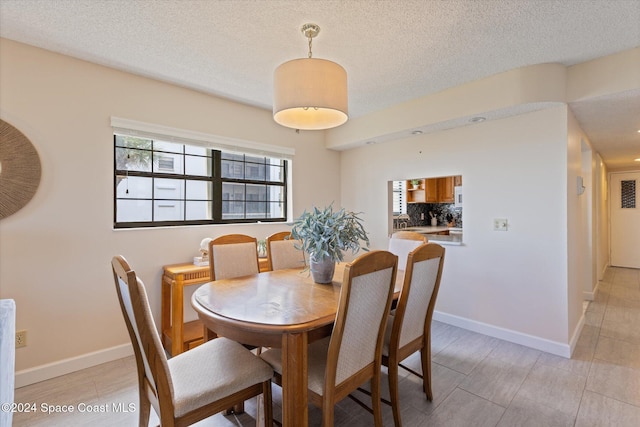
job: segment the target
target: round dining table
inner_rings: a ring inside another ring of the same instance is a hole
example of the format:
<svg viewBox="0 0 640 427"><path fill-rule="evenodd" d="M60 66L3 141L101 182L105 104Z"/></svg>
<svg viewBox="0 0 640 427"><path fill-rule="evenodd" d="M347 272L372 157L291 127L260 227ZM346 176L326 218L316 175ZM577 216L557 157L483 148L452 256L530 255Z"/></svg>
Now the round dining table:
<svg viewBox="0 0 640 427"><path fill-rule="evenodd" d="M261 347L282 348L282 390L283 426L303 427L308 425L307 392L307 348L309 343L330 335L339 303L339 298L345 263L337 263L332 284L318 284L313 281L308 270L298 269L287 269L265 272L243 277L213 281L202 285L193 293L191 303L207 330L204 340L219 336L223 336L241 343ZM395 298L399 294L402 284L403 271L398 270L395 288Z"/></svg>

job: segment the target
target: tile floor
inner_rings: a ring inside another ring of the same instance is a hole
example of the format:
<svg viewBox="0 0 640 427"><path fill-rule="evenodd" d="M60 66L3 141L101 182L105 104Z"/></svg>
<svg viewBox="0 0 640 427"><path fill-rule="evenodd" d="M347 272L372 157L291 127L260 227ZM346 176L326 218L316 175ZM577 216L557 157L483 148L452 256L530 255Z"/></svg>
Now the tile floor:
<svg viewBox="0 0 640 427"><path fill-rule="evenodd" d="M427 402L415 377L405 373L400 383L403 424L407 426L546 426L597 426L640 427L640 270L608 268L596 300L586 306L586 322L572 359L566 359L434 321L432 343L434 401ZM42 402L52 405L73 405L75 413L49 413L15 414L13 426L136 426L138 415L134 412L116 411L113 405L137 405L135 361L130 357L17 389L15 402L36 402L39 410ZM348 398L336 406L336 426L372 426L372 416ZM196 424L200 426L254 426L255 401L247 401L245 414L228 416L220 414ZM279 418L281 397L280 389L274 385L274 413ZM320 425L320 412L310 406L310 426ZM385 427L394 425L391 410L383 405ZM78 411L81 407L102 409L107 405L109 413ZM407 363L419 370L419 358L416 353ZM152 412L150 425L158 425L157 416Z"/></svg>

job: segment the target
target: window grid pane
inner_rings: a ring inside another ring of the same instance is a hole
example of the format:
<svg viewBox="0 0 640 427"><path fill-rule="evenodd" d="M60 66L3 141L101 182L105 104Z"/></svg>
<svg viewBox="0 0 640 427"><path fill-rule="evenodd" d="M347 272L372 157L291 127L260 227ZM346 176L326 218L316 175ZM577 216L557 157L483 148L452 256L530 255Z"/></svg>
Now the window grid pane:
<svg viewBox="0 0 640 427"><path fill-rule="evenodd" d="M243 162L232 161L222 160L222 178L239 179L244 179L244 173Z"/></svg>
<svg viewBox="0 0 640 427"><path fill-rule="evenodd" d="M184 201L180 200L154 200L154 221L177 221L184 220Z"/></svg>
<svg viewBox="0 0 640 427"><path fill-rule="evenodd" d="M180 154L170 153L165 153L153 152L153 160L154 160L152 165L154 172L174 174L184 175L183 167L184 163L184 156Z"/></svg>
<svg viewBox="0 0 640 427"><path fill-rule="evenodd" d="M286 161L281 159L215 151L204 147L114 134L114 219L116 228L146 226L186 225L191 223L252 222L264 220L286 221Z"/></svg>
<svg viewBox="0 0 640 427"><path fill-rule="evenodd" d="M186 201L186 220L212 220L212 201Z"/></svg>

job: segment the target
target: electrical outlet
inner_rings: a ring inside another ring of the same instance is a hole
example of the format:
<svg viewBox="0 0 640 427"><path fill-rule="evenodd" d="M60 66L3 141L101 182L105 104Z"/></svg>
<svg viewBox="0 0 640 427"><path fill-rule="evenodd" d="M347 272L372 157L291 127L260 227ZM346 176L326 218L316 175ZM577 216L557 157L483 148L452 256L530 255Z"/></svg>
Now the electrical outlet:
<svg viewBox="0 0 640 427"><path fill-rule="evenodd" d="M25 330L19 330L21 331L16 331L15 338L15 347L17 348L26 347L27 343L27 331Z"/></svg>
<svg viewBox="0 0 640 427"><path fill-rule="evenodd" d="M497 218L495 219L494 220L494 225L493 227L494 231L507 231L508 225L507 219L505 218Z"/></svg>

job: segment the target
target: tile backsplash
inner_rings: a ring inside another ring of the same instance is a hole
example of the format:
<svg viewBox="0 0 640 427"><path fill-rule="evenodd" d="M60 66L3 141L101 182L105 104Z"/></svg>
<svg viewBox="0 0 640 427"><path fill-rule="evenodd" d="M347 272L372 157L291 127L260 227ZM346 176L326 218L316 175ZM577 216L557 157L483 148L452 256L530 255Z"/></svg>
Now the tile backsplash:
<svg viewBox="0 0 640 427"><path fill-rule="evenodd" d="M407 213L410 219L407 225L410 227L415 226L430 226L431 215L428 213L430 212L438 219L438 226L446 226L451 223L451 226L458 227L462 227L462 208L455 208L454 204L444 203L407 203Z"/></svg>

